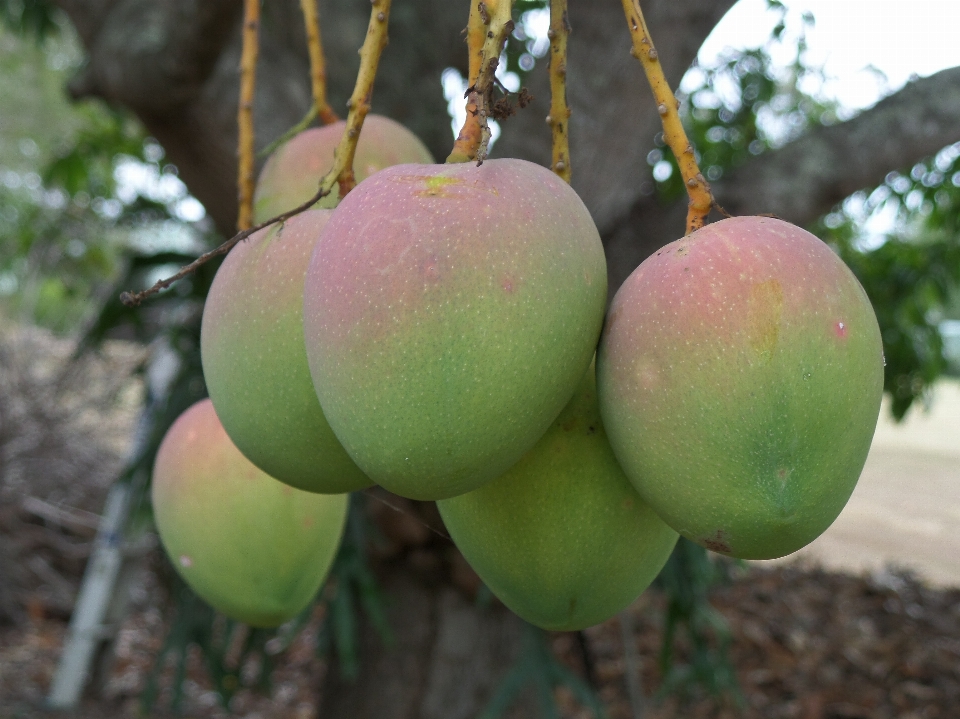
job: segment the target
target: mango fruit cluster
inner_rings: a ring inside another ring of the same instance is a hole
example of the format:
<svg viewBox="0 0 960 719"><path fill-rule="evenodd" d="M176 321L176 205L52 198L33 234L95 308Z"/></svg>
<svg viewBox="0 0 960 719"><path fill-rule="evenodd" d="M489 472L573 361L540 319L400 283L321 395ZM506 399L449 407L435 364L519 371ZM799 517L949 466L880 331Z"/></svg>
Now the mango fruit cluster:
<svg viewBox="0 0 960 719"><path fill-rule="evenodd" d="M858 281L827 246L804 230L770 217L746 217L719 221L667 246L643 263L619 289L607 313L607 271L600 236L586 208L573 190L548 170L523 160L503 159L476 164L432 164L416 137L386 118L377 118L370 138L389 137L378 168L376 148L366 147L369 175L333 209L313 209L259 232L232 250L218 272L204 310L200 350L211 403L178 420L159 453L153 484L158 527L166 550L189 583L218 609L251 623L278 623L300 611L326 575L342 531L346 493L376 484L407 498L435 501L454 542L490 589L519 616L545 629L578 629L603 621L631 603L658 574L680 534L728 557L765 558L787 555L815 539L838 515L855 487L876 425L882 389L882 349L875 315ZM256 196L268 216L307 200L325 167L295 139L267 162Z"/></svg>

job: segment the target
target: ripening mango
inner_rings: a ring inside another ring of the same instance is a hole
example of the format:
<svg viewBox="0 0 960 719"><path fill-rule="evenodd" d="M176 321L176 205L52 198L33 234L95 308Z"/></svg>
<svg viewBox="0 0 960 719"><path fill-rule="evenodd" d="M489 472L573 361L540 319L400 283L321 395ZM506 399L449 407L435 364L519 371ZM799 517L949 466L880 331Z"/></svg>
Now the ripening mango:
<svg viewBox="0 0 960 719"><path fill-rule="evenodd" d="M668 558L678 537L637 494L618 464L606 436L597 403L595 374L591 365L572 399L536 445L502 476L469 493L436 503L452 539L479 576L502 602L526 621L548 630L573 631L605 621L635 600L657 575Z"/></svg>
<svg viewBox="0 0 960 719"><path fill-rule="evenodd" d="M543 167L521 160L501 159L482 164L402 165L382 170L358 185L340 204L326 226L307 272L304 295L304 330L311 375L325 416L348 453L370 478L396 494L415 499L442 499L467 492L502 474L536 443L572 396L593 355L601 326L606 296L606 266L599 234L584 204L568 185Z"/></svg>
<svg viewBox="0 0 960 719"><path fill-rule="evenodd" d="M715 222L663 248L640 265L618 291L607 318L597 360L600 407L613 450L636 489L667 523L685 537L721 554L748 559L774 558L790 554L819 536L836 518L851 495L863 467L878 418L883 382L883 356L879 327L871 305L857 279L830 248L813 235L789 223L769 217L741 217Z"/></svg>
<svg viewBox="0 0 960 719"><path fill-rule="evenodd" d="M219 268L205 302L201 328L201 356L206 384L218 416L233 442L249 460L272 477L305 491L336 494L360 489L373 484L346 454L327 422L313 388L305 350L302 319L304 278L312 251L331 213L327 210L310 210L295 216L281 224L262 229L233 248Z"/></svg>
<svg viewBox="0 0 960 719"><path fill-rule="evenodd" d="M330 569L342 535L346 517L348 495L322 495L300 491L275 480L250 463L230 441L208 399L190 406L172 425L162 441L155 460L151 490L155 521L163 546L176 570L197 594L228 617L258 627L277 626L300 613L315 596Z"/></svg>

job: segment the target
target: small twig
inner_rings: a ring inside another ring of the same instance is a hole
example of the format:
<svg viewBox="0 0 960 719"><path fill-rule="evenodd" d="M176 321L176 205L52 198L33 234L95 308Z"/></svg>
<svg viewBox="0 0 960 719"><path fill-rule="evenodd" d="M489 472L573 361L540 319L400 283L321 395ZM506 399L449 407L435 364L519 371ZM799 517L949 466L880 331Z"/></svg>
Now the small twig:
<svg viewBox="0 0 960 719"><path fill-rule="evenodd" d="M268 157L277 149L288 141L308 128L317 116L316 106L311 104L310 108L300 121L270 143L258 153L258 157Z"/></svg>
<svg viewBox="0 0 960 719"><path fill-rule="evenodd" d="M469 88L466 94L466 118L451 152L447 159L448 163L468 162L476 159L476 151L479 146L481 132L479 114L480 101L475 90L478 81L483 58L483 47L490 19L484 2L473 0L470 7L470 13L467 27L465 31L468 48L468 74Z"/></svg>
<svg viewBox="0 0 960 719"><path fill-rule="evenodd" d="M728 212L714 199L713 207L720 213L723 217L728 219L734 217Z"/></svg>
<svg viewBox="0 0 960 719"><path fill-rule="evenodd" d="M381 54L388 42L387 31L392 0L371 0L372 10L367 32L363 45L360 51L361 62L354 91L347 104L349 111L346 123L346 129L336 150L333 172L337 172L341 200L356 185L353 164L357 144L365 117L369 111L374 82Z"/></svg>
<svg viewBox="0 0 960 719"><path fill-rule="evenodd" d="M698 167L693 146L688 140L678 113L679 104L668 84L640 7L639 0L622 0L633 42L631 54L641 62L652 90L664 130L664 138L677 160L689 198L686 233L687 235L703 226L713 204L713 198L708 184Z"/></svg>
<svg viewBox="0 0 960 719"><path fill-rule="evenodd" d="M393 504L387 501L375 493L376 488L373 487L362 490L367 496L392 510L397 513L411 518L434 534L448 541L453 541L451 537L444 531L433 526L417 515Z"/></svg>
<svg viewBox="0 0 960 719"><path fill-rule="evenodd" d="M237 230L246 230L252 223L252 216L254 185L254 141L253 108L255 92L256 70L258 51L258 33L260 13L260 0L244 0L244 15L242 39L242 51L240 67L240 93L238 113L238 153L239 157L238 176L239 209L237 223Z"/></svg>
<svg viewBox="0 0 960 719"><path fill-rule="evenodd" d="M49 522L53 523L82 535L94 535L100 523L100 517L90 512L72 507L63 507L55 505L33 496L27 496L21 504L21 509L25 512Z"/></svg>
<svg viewBox="0 0 960 719"><path fill-rule="evenodd" d="M321 184L320 188L312 198L299 206L257 225L241 231L217 247L201 255L170 277L158 281L148 289L138 292L125 291L120 294L120 302L129 307L139 306L144 299L161 291L194 272L200 267L216 257L227 254L234 246L260 230L276 223L282 223L291 217L307 210L331 192L331 187L326 187L328 175Z"/></svg>
<svg viewBox="0 0 960 719"><path fill-rule="evenodd" d="M470 67L470 85L465 96L467 100L467 116L447 163L477 161L478 166L486 159L490 138L489 119L493 111L493 94L496 83L495 75L503 48L514 27L512 19L512 0L487 0L472 5L467 31Z"/></svg>
<svg viewBox="0 0 960 719"><path fill-rule="evenodd" d="M551 44L549 65L551 92L551 106L547 121L552 128L553 148L552 170L569 184L571 180L572 169L569 153L569 143L568 120L571 114L567 101L566 83L567 49L568 39L571 29L567 9L567 0L551 0L550 5L551 20L548 35Z"/></svg>
<svg viewBox="0 0 960 719"><path fill-rule="evenodd" d="M330 124L340 120L327 103L326 82L326 64L322 45L317 0L301 0L301 6L307 33L307 42L310 60L312 93L313 93L315 117L318 117L323 124Z"/></svg>
<svg viewBox="0 0 960 719"><path fill-rule="evenodd" d="M309 209L332 191L334 185L339 183L341 198L356 184L352 167L357 144L365 117L369 111L374 81L381 53L387 42L387 25L392 0L372 0L372 12L367 34L360 52L361 63L354 91L348 104L349 110L345 129L334 155L334 165L322 179L315 195L299 206L251 228L243 230L216 248L202 255L170 277L159 281L146 290L134 293L128 291L121 294L120 299L126 306L137 306L146 298L169 287L175 282L187 276L209 261L228 252L237 244L257 231L301 213Z"/></svg>

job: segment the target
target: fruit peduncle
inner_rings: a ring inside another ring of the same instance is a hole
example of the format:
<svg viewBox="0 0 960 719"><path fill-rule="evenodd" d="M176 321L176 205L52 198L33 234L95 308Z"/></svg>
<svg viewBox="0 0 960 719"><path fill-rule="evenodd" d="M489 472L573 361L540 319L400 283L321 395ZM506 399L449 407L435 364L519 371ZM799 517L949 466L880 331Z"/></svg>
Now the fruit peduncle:
<svg viewBox="0 0 960 719"><path fill-rule="evenodd" d="M550 113L546 119L552 130L552 162L551 169L569 184L572 172L569 148L568 122L571 112L567 102L566 81L567 55L567 43L571 29L567 9L567 0L550 0L550 28L548 34L550 41L550 57L549 66L551 93L551 102Z"/></svg>
<svg viewBox="0 0 960 719"><path fill-rule="evenodd" d="M259 0L245 0L242 36L242 50L240 66L240 86L238 116L238 191L239 205L237 223L237 229L241 231L249 228L252 223L252 213L255 169L254 152L255 137L253 119L253 108L255 92L256 68L258 53L258 36L260 16L260 7Z"/></svg>
<svg viewBox="0 0 960 719"><path fill-rule="evenodd" d="M639 0L622 0L633 43L631 54L640 61L652 90L664 131L664 138L677 160L689 199L686 229L687 235L702 227L714 203L710 188L698 167L694 148L688 139L681 123L678 111L679 105L668 83L641 10Z"/></svg>
<svg viewBox="0 0 960 719"><path fill-rule="evenodd" d="M504 46L514 27L512 19L512 0L486 0L472 4L467 29L467 38L469 57L469 77L470 85L466 93L466 118L451 152L447 159L448 164L475 161L480 165L486 159L490 138L489 120L493 111L493 92L497 82L495 75Z"/></svg>

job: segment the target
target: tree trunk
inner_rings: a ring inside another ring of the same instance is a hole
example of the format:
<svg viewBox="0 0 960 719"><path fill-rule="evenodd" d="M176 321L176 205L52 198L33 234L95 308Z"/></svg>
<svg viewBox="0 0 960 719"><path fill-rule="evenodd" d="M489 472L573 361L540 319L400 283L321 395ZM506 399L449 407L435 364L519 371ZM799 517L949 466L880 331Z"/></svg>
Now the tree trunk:
<svg viewBox="0 0 960 719"><path fill-rule="evenodd" d="M374 528L369 554L380 585L391 637L385 640L367 614L360 610L360 674L354 679L344 678L335 655L323 682L319 716L325 719L473 719L484 709L500 682L520 654L526 629L524 623L494 599L477 602L480 580L447 537L436 504L410 501L375 488L364 494L366 514ZM527 697L522 696L516 707L516 718L537 716Z"/></svg>
<svg viewBox="0 0 960 719"><path fill-rule="evenodd" d="M367 619L363 621L361 631L361 668L359 676L353 681L342 678L335 660L324 682L319 716L325 719L473 719L481 712L520 651L524 627L517 617L497 603L481 609L461 591L444 582L427 579L402 564L386 568L380 575L393 642L385 646L383 639ZM522 700L514 716L536 716Z"/></svg>

